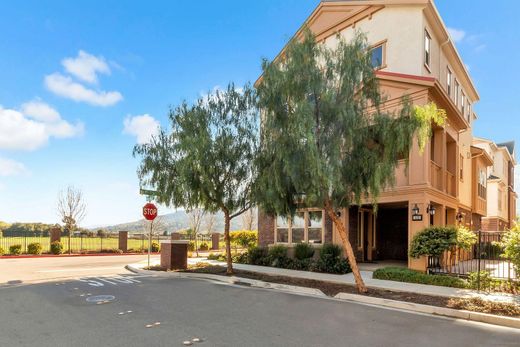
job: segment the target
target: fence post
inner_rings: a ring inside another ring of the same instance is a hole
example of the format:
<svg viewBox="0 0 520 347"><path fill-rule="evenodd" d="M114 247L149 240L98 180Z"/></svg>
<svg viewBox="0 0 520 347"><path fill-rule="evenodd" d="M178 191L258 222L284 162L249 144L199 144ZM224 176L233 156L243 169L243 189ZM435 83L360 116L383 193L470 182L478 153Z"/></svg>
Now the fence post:
<svg viewBox="0 0 520 347"><path fill-rule="evenodd" d="M480 292L480 280L481 262L481 251L482 233L481 228L479 228L478 237L478 253L477 260L478 258L477 273L477 291Z"/></svg>
<svg viewBox="0 0 520 347"><path fill-rule="evenodd" d="M102 253L103 249L103 234L101 234L100 237L100 253Z"/></svg>
<svg viewBox="0 0 520 347"><path fill-rule="evenodd" d="M144 247L144 239L145 235L143 233L142 236L142 245L141 250L142 252L145 248Z"/></svg>

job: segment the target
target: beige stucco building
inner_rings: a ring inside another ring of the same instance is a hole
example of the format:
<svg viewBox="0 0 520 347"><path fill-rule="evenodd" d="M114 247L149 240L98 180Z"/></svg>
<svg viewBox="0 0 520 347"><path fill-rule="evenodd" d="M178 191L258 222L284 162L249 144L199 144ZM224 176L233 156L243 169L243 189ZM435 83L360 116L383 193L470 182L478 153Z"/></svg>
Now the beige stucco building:
<svg viewBox="0 0 520 347"><path fill-rule="evenodd" d="M482 230L487 231L501 231L512 227L516 219L516 203L517 195L514 189L514 169L516 165L515 152L515 146L514 142L510 142L497 144L490 140L479 138L473 138L473 145L486 151L492 157L493 165L488 167L487 176L487 215L483 218L482 225Z"/></svg>
<svg viewBox="0 0 520 347"><path fill-rule="evenodd" d="M369 204L344 210L341 216L348 227L349 237L359 261L392 260L407 261L410 268L426 270L426 259L410 259L407 254L409 242L415 233L430 225L451 225L462 223L475 230L481 227L482 218L487 215L488 204L485 188L487 182L478 179L485 176L493 161L488 152L473 145L472 123L477 119L472 106L479 101L479 95L432 0L352 0L347 1L322 1L305 23L323 44L333 48L337 43L336 33L349 40L357 29L365 33L372 48L373 60L382 92L388 98L384 107L392 108L399 105L403 95L408 95L414 104L422 105L432 101L447 112L448 118L445 127L436 127L424 153L420 153L416 143L409 154L409 166L402 159L396 172L396 185L380 195L377 215ZM326 242L341 242L330 221L321 210L303 211L290 221L259 213L259 242L265 245L276 243L291 245L300 242L319 244Z"/></svg>

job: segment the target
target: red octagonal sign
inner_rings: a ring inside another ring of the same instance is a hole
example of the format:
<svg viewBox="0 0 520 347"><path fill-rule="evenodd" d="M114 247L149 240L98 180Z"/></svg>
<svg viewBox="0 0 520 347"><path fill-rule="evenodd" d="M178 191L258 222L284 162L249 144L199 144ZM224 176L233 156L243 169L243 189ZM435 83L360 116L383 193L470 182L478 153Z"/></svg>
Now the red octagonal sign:
<svg viewBox="0 0 520 347"><path fill-rule="evenodd" d="M150 221L154 220L157 216L157 207L152 203L147 203L143 208L143 215L145 219Z"/></svg>

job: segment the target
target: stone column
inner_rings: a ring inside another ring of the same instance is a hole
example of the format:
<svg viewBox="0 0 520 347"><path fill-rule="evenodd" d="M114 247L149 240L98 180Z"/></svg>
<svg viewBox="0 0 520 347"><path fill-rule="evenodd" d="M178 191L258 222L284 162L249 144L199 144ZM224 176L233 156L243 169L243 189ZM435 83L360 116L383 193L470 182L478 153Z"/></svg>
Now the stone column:
<svg viewBox="0 0 520 347"><path fill-rule="evenodd" d="M410 244L414 236L420 231L429 226L429 216L426 212L426 208L428 204L428 202L424 200L409 200L408 213L409 216L408 221L408 243ZM418 259L408 257L408 266L410 269L417 270L422 272L426 272L427 266L427 256L423 256ZM412 220L412 209L416 204L420 211L419 215L422 215L422 220Z"/></svg>
<svg viewBox="0 0 520 347"><path fill-rule="evenodd" d="M128 251L128 246L127 248L128 242L128 231L119 231L119 237L118 248L125 253Z"/></svg>
<svg viewBox="0 0 520 347"><path fill-rule="evenodd" d="M181 237L180 233L174 232L172 233L171 234L171 240L180 240L181 238Z"/></svg>
<svg viewBox="0 0 520 347"><path fill-rule="evenodd" d="M60 242L61 240L61 230L58 228L52 228L50 231L50 243L52 243L56 241Z"/></svg>
<svg viewBox="0 0 520 347"><path fill-rule="evenodd" d="M220 234L221 233L214 233L211 235L212 247L211 245L211 250L219 250Z"/></svg>
<svg viewBox="0 0 520 347"><path fill-rule="evenodd" d="M187 269L188 260L188 245L189 241L177 240L165 240L161 242L161 267L167 270L183 270Z"/></svg>

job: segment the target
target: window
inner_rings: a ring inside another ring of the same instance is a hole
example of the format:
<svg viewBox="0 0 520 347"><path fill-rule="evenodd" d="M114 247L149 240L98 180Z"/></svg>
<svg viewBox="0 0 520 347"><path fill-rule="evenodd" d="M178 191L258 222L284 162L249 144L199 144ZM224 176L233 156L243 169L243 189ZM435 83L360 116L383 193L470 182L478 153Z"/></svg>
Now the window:
<svg viewBox="0 0 520 347"><path fill-rule="evenodd" d="M502 199L503 190L499 188L498 193L498 210L501 211L502 211L503 205L502 206L503 202L503 197Z"/></svg>
<svg viewBox="0 0 520 347"><path fill-rule="evenodd" d="M447 70L447 92L448 96L451 96L452 88L452 80L453 78L451 70L448 67Z"/></svg>
<svg viewBox="0 0 520 347"><path fill-rule="evenodd" d="M276 220L276 243L288 243L289 239L289 220L286 218L279 216L278 216Z"/></svg>
<svg viewBox="0 0 520 347"><path fill-rule="evenodd" d="M460 154L460 180L463 180L464 178L464 158L463 154Z"/></svg>
<svg viewBox="0 0 520 347"><path fill-rule="evenodd" d="M384 44L381 44L371 49L371 62L374 69L379 69L383 67L384 61Z"/></svg>
<svg viewBox="0 0 520 347"><path fill-rule="evenodd" d="M317 244L322 244L324 241L324 212L321 210L307 210L303 211L298 211L293 218L288 219L278 216L276 219L275 234L275 243L284 243L293 244L307 242Z"/></svg>
<svg viewBox="0 0 520 347"><path fill-rule="evenodd" d="M455 80L455 84L454 97L455 103L458 107L459 90L459 84L457 80Z"/></svg>
<svg viewBox="0 0 520 347"><path fill-rule="evenodd" d="M465 97L464 93L461 93L461 112L464 117L465 114Z"/></svg>
<svg viewBox="0 0 520 347"><path fill-rule="evenodd" d="M468 123L471 123L471 105L468 98L467 103L467 111L466 118Z"/></svg>
<svg viewBox="0 0 520 347"><path fill-rule="evenodd" d="M486 199L487 193L487 187L486 189L487 181L486 173L484 170L480 169L479 172L478 191L478 196L483 199Z"/></svg>
<svg viewBox="0 0 520 347"><path fill-rule="evenodd" d="M431 56L431 37L427 31L425 31L425 42L424 40L425 45L424 49L425 51L424 61L426 66L428 67L430 66Z"/></svg>

